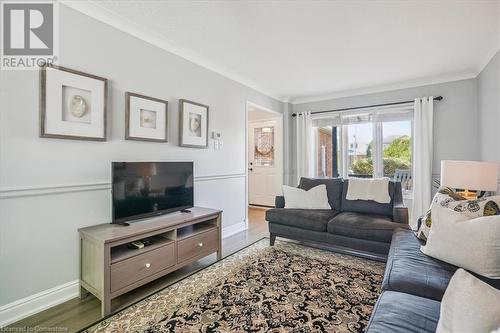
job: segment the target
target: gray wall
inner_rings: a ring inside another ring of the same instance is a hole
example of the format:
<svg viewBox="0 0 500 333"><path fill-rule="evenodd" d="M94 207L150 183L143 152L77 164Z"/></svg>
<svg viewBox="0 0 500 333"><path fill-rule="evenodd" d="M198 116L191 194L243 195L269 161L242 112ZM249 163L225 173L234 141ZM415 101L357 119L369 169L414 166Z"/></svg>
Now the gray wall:
<svg viewBox="0 0 500 333"><path fill-rule="evenodd" d="M0 261L0 306L78 279L78 227L111 222L110 190L110 162L114 160L193 160L195 164L195 204L224 209L223 229L244 225L246 214L245 109L247 100L279 112L284 112L284 104L262 94L75 11L60 5L60 65L109 78L108 122L109 126L108 142L93 142L39 138L38 71L2 71L0 81L1 91L0 104ZM169 100L169 143L124 141L124 91L130 91ZM223 132L224 150L178 148L178 102L181 97L210 105L210 129Z"/></svg>
<svg viewBox="0 0 500 333"><path fill-rule="evenodd" d="M479 130L479 148L481 160L490 161L500 161L500 135L499 131L500 123L500 50L490 61L477 78L478 84L478 108ZM500 190L500 180L498 189Z"/></svg>
<svg viewBox="0 0 500 333"><path fill-rule="evenodd" d="M479 135L480 155L481 159L496 161L500 160L500 133L499 129L500 123L500 52L497 53L479 75L477 79L478 81L478 96L479 118Z"/></svg>
<svg viewBox="0 0 500 333"><path fill-rule="evenodd" d="M472 79L457 81L378 93L341 98L293 105L292 112L316 111L357 106L369 105L400 101L412 100L417 97L432 96L444 96L443 101L435 102L434 115L434 152L433 175L440 175L440 161L444 159L457 159L472 160L479 159L480 155L477 148L479 144L478 134L477 89L477 79ZM295 133L292 141L295 145Z"/></svg>

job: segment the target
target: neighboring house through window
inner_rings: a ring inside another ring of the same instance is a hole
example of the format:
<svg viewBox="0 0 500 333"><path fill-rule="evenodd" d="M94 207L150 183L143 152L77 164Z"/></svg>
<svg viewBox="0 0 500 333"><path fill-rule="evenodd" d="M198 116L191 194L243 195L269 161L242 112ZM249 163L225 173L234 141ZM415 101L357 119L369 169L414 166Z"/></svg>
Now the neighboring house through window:
<svg viewBox="0 0 500 333"><path fill-rule="evenodd" d="M365 178L378 177L387 177L401 181L404 190L411 190L412 150L412 108L389 108L358 112L334 112L313 119L314 146L315 158L314 165L315 175L321 177L325 176L330 177L361 177Z"/></svg>

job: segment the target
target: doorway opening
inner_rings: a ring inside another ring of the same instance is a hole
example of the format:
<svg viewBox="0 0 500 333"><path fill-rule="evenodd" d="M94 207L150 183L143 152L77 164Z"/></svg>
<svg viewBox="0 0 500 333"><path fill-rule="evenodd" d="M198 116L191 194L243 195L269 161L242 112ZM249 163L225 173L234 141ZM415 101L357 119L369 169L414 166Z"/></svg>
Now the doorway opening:
<svg viewBox="0 0 500 333"><path fill-rule="evenodd" d="M281 194L283 182L283 116L282 114L250 102L247 102L247 185L248 216L258 216L263 218L264 210L274 207L275 197ZM252 229L252 219L249 219L249 223L248 227Z"/></svg>

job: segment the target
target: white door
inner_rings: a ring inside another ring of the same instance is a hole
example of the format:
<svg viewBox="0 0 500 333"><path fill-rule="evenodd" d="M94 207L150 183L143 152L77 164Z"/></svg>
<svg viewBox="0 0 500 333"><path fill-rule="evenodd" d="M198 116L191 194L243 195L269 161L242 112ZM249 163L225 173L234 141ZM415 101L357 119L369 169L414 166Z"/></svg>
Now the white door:
<svg viewBox="0 0 500 333"><path fill-rule="evenodd" d="M249 144L248 168L249 180L249 204L253 205L274 206L275 196L281 194L281 190L283 175L282 136L281 118L269 120L249 122L249 136L248 140Z"/></svg>

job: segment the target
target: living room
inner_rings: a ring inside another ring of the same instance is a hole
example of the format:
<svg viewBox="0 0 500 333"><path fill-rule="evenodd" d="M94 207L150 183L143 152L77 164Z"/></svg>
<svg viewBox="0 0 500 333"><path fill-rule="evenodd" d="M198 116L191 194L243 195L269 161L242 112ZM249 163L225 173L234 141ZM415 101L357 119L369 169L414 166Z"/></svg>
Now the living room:
<svg viewBox="0 0 500 333"><path fill-rule="evenodd" d="M500 159L500 1L147 1L2 1L0 93L0 331L115 332L488 332L500 329L500 210L498 166ZM279 125L257 125L251 112L271 112ZM267 194L265 202L254 191Z"/></svg>

